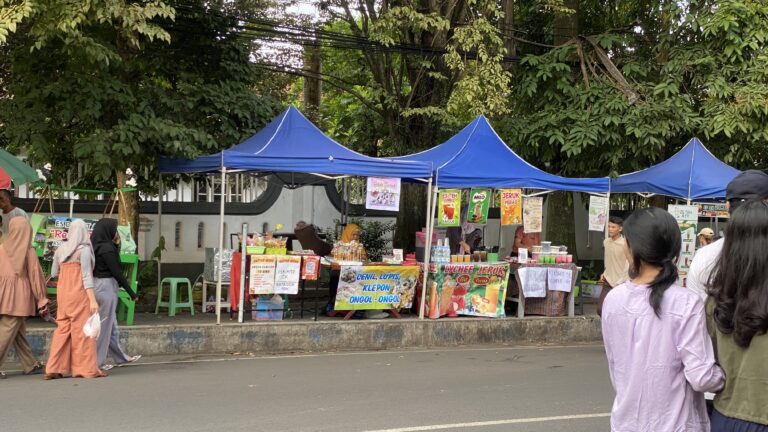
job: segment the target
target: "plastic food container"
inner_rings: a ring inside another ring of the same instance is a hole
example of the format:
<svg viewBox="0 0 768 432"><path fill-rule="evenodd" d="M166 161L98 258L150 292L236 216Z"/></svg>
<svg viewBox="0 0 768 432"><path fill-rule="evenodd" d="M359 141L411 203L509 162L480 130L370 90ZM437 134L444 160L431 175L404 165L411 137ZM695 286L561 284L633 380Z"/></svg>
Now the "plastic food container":
<svg viewBox="0 0 768 432"><path fill-rule="evenodd" d="M545 254L547 254L551 252L551 242L549 241L542 241L541 244L541 252Z"/></svg>

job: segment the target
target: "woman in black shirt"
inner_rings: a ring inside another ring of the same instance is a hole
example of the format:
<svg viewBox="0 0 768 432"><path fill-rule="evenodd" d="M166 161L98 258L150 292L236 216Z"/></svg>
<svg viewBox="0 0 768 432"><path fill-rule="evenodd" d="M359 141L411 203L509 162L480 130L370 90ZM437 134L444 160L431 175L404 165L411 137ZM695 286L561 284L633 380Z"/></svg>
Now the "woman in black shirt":
<svg viewBox="0 0 768 432"><path fill-rule="evenodd" d="M135 302L138 298L123 274L120 262L118 249L116 245L120 240L115 219L101 219L96 224L91 235L91 242L93 246L95 258L95 263L93 272L95 296L99 305L99 314L102 320L101 329L97 343L98 365L103 370L109 370L114 366L106 363L106 358L109 351L117 365L137 361L141 356L130 356L125 353L119 343L119 330L116 317L116 310L118 303L118 285L124 289Z"/></svg>

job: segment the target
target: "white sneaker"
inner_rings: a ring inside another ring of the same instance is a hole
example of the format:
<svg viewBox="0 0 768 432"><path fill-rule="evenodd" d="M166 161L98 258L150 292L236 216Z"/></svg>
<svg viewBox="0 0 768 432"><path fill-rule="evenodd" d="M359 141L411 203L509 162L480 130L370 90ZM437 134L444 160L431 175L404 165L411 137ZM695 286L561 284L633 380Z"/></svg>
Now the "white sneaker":
<svg viewBox="0 0 768 432"><path fill-rule="evenodd" d="M108 371L114 368L116 366L112 364L106 364L101 367L102 372L103 371Z"/></svg>
<svg viewBox="0 0 768 432"><path fill-rule="evenodd" d="M121 367L127 364L136 362L137 361L142 358L142 355L134 355L136 356L129 357L127 361L125 363L121 363L116 366Z"/></svg>

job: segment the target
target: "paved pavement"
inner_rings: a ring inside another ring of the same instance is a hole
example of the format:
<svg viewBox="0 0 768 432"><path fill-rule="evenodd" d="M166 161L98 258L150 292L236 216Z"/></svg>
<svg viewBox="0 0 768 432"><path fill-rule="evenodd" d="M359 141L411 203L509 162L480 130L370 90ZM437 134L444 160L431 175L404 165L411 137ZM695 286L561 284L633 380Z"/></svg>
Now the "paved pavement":
<svg viewBox="0 0 768 432"><path fill-rule="evenodd" d="M12 374L0 383L1 431L96 431L271 431L396 432L440 431L483 432L595 432L608 430L608 417L613 395L602 345L565 347L491 347L429 350L266 356L241 355L212 357L143 359L139 364L113 369L107 379L65 379L47 382L40 378Z"/></svg>

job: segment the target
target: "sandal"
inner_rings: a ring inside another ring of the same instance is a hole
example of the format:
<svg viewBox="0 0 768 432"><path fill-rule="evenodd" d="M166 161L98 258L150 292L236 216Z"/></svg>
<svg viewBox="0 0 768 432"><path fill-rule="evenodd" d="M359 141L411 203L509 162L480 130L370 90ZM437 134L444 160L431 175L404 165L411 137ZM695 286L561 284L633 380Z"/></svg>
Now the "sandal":
<svg viewBox="0 0 768 432"><path fill-rule="evenodd" d="M112 364L106 364L99 368L103 371L108 371L114 368L116 366Z"/></svg>
<svg viewBox="0 0 768 432"><path fill-rule="evenodd" d="M6 379L7 377L5 373L4 372L0 372L0 379Z"/></svg>
<svg viewBox="0 0 768 432"><path fill-rule="evenodd" d="M45 365L41 363L36 363L30 371L23 373L26 375L33 375L40 374L44 373Z"/></svg>
<svg viewBox="0 0 768 432"><path fill-rule="evenodd" d="M59 379L63 378L63 374L59 373L46 373L44 376L44 380L52 380Z"/></svg>

